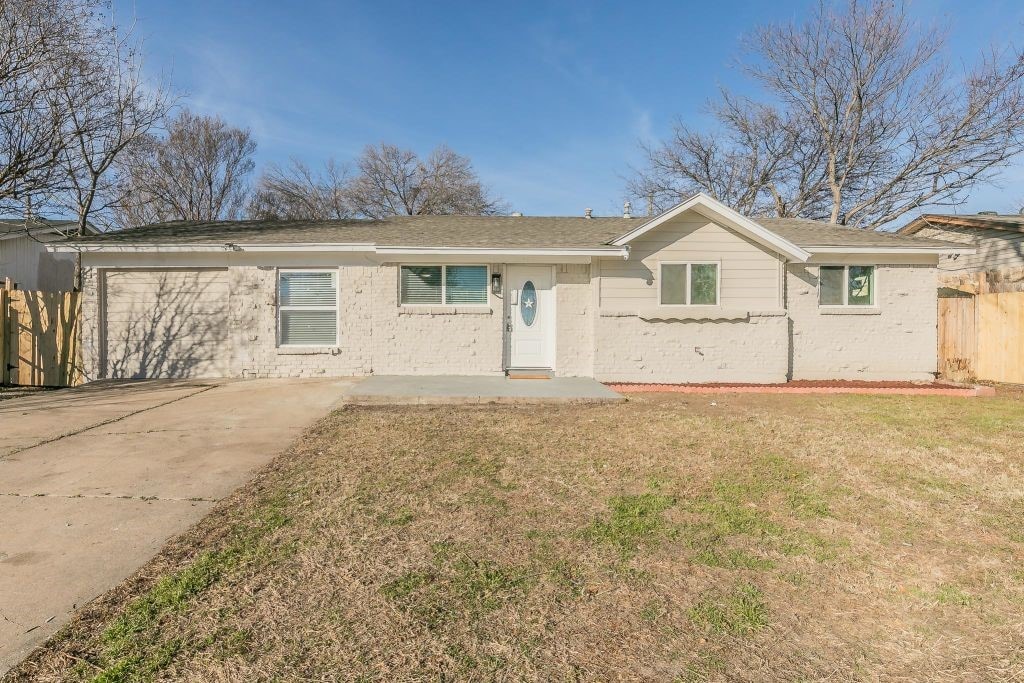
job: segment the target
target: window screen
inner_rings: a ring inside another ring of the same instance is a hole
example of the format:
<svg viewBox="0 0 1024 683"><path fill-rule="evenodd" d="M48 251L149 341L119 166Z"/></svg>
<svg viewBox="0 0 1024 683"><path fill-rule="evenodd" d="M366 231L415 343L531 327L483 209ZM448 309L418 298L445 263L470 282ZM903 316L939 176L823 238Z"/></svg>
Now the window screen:
<svg viewBox="0 0 1024 683"><path fill-rule="evenodd" d="M442 304L441 266L401 266L401 304Z"/></svg>
<svg viewBox="0 0 1024 683"><path fill-rule="evenodd" d="M279 333L281 345L321 346L332 346L337 344L337 284L335 271L311 271L307 272L280 272L279 277Z"/></svg>
<svg viewBox="0 0 1024 683"><path fill-rule="evenodd" d="M687 301L687 264L662 264L661 269L661 305L685 305Z"/></svg>
<svg viewBox="0 0 1024 683"><path fill-rule="evenodd" d="M824 306L839 305L843 305L843 292L845 285L845 267L841 266L821 266L820 271L819 294L819 304Z"/></svg>
<svg viewBox="0 0 1024 683"><path fill-rule="evenodd" d="M445 304L486 304L488 299L487 266L445 266Z"/></svg>

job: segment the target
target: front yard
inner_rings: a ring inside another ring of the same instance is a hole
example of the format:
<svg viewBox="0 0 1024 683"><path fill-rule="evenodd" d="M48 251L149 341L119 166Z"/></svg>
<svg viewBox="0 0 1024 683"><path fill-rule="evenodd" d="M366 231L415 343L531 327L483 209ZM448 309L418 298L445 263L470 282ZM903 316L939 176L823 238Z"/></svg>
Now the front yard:
<svg viewBox="0 0 1024 683"><path fill-rule="evenodd" d="M625 405L347 408L323 420L285 456L127 583L87 609L15 673L25 680L381 680L553 680L860 679L983 680L1024 678L1024 400L1013 392L994 399L842 396L636 396Z"/></svg>

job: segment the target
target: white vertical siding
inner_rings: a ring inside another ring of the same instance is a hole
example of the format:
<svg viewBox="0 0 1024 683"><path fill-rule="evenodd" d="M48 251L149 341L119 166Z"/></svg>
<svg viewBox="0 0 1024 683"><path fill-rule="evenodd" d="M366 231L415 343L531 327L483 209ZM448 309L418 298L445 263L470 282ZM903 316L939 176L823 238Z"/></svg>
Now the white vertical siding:
<svg viewBox="0 0 1024 683"><path fill-rule="evenodd" d="M72 289L74 284L74 268L75 258L73 254L53 253L47 252L44 245L35 239L26 235L0 240L0 281L7 277L17 284L18 289L45 291L67 291Z"/></svg>

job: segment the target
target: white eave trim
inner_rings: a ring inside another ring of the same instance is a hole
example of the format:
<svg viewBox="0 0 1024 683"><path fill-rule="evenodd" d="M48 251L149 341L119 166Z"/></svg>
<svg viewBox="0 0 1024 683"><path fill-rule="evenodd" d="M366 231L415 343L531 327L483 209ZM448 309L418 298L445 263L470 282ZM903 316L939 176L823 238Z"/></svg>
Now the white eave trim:
<svg viewBox="0 0 1024 683"><path fill-rule="evenodd" d="M785 239L702 192L698 194L644 223L614 240L610 244L618 246L624 245L653 229L691 209L697 211L711 220L718 220L757 242L774 250L783 255L800 262L805 262L811 258L811 253Z"/></svg>
<svg viewBox="0 0 1024 683"><path fill-rule="evenodd" d="M418 247L396 246L377 246L375 252L381 254L438 255L471 255L528 256L619 256L627 259L629 252L628 247L580 248L492 248L460 247Z"/></svg>
<svg viewBox="0 0 1024 683"><path fill-rule="evenodd" d="M938 255L955 254L976 254L978 249L971 247L933 247L911 246L903 247L899 246L881 247L808 246L807 250L814 254L934 254Z"/></svg>
<svg viewBox="0 0 1024 683"><path fill-rule="evenodd" d="M48 250L56 252L150 253L212 252L239 251L270 252L375 252L375 247L371 244L297 244L293 243L273 244L249 244L241 245L233 243L215 244L105 244L77 243L63 244L47 244Z"/></svg>
<svg viewBox="0 0 1024 683"><path fill-rule="evenodd" d="M591 257L596 256L616 256L628 259L629 248L624 246L588 248L511 248L378 246L370 244L238 244L231 243L219 244L150 244L144 245L122 244L47 244L49 251L70 253L85 252L119 253L256 252L356 252L398 255L479 256Z"/></svg>

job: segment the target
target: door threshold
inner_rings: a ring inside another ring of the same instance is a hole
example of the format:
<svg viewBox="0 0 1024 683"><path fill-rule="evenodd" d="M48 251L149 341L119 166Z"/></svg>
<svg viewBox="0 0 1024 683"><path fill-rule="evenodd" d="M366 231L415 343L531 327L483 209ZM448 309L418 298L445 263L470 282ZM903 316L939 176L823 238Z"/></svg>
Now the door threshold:
<svg viewBox="0 0 1024 683"><path fill-rule="evenodd" d="M550 379L554 376L552 370L545 368L508 368L505 375L510 379Z"/></svg>

